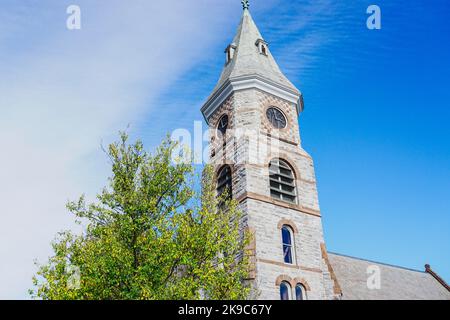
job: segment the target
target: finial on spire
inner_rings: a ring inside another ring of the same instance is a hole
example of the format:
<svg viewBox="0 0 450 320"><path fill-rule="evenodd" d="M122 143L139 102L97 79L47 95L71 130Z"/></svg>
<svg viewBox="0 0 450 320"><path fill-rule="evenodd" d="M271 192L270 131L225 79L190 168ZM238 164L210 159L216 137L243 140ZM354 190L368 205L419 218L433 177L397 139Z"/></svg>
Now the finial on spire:
<svg viewBox="0 0 450 320"><path fill-rule="evenodd" d="M248 10L250 5L249 4L249 0L242 0L241 3L242 1L243 8L244 10Z"/></svg>

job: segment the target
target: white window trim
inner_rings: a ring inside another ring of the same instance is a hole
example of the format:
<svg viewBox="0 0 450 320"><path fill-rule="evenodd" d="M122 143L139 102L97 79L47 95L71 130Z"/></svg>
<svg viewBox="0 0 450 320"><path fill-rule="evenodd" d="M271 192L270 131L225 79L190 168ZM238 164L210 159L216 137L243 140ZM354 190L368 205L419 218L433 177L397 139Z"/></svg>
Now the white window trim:
<svg viewBox="0 0 450 320"><path fill-rule="evenodd" d="M258 48L259 52L261 55L268 56L269 54L269 52L268 43L262 39L258 39L255 44Z"/></svg>
<svg viewBox="0 0 450 320"><path fill-rule="evenodd" d="M231 44L225 49L226 59L226 64L229 64L234 58L237 47L235 44Z"/></svg>
<svg viewBox="0 0 450 320"><path fill-rule="evenodd" d="M296 249L295 240L294 231L292 227L286 224L287 225L283 225L280 231L281 231L281 237L282 251L283 255L282 257L283 259L283 263L290 265L295 265L297 264L296 255ZM291 247L292 263L285 262L284 257L284 248L283 233L283 229L286 228L287 228L290 234L291 242Z"/></svg>
<svg viewBox="0 0 450 320"><path fill-rule="evenodd" d="M302 283L297 283L295 286L294 290L293 288L293 293L294 295L292 296L296 298L294 299L298 301L297 298L297 293L296 291L297 287L300 287L302 292L302 295L303 299L301 300L307 300L307 292L305 287Z"/></svg>
<svg viewBox="0 0 450 320"><path fill-rule="evenodd" d="M292 293L292 288L291 284L287 281L282 281L280 284L279 288L280 296L280 301L281 299L281 288L283 284L286 285L288 290L287 289L288 295L288 300L292 300L293 296Z"/></svg>

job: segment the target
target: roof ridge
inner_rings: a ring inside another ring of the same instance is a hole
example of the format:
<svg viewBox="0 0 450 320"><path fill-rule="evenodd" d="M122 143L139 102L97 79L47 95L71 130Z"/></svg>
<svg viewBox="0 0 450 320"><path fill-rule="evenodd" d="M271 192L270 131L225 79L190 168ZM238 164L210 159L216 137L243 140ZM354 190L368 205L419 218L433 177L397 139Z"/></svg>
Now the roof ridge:
<svg viewBox="0 0 450 320"><path fill-rule="evenodd" d="M428 264L426 264L425 267L425 272L429 274L435 279L450 292L450 287L443 278L439 276L436 272L432 270L430 265Z"/></svg>
<svg viewBox="0 0 450 320"><path fill-rule="evenodd" d="M339 256L357 260L373 263L382 265L395 268L406 270L419 273L426 274L426 272L424 271L406 267L404 267L392 264L382 262L366 259L338 253L334 252L328 251L329 254L331 254Z"/></svg>

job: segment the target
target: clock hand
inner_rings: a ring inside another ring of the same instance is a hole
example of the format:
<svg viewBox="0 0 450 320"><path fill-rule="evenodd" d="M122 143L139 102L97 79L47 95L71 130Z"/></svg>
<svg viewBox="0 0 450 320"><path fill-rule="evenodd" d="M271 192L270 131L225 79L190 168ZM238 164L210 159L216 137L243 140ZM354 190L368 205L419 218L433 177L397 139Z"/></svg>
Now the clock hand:
<svg viewBox="0 0 450 320"><path fill-rule="evenodd" d="M276 122L277 118L276 113L273 109L272 112L272 120L275 120Z"/></svg>

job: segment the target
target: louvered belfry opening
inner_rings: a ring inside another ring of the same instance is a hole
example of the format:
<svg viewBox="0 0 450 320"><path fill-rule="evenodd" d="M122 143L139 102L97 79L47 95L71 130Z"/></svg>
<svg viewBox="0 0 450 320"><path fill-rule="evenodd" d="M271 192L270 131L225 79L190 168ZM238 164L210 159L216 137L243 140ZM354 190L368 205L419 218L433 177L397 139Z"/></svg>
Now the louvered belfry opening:
<svg viewBox="0 0 450 320"><path fill-rule="evenodd" d="M284 161L280 159L275 159L270 162L269 170L270 174L270 188L271 196L276 199L287 202L291 203L295 203L297 197L296 192L295 179L293 171L289 165Z"/></svg>

